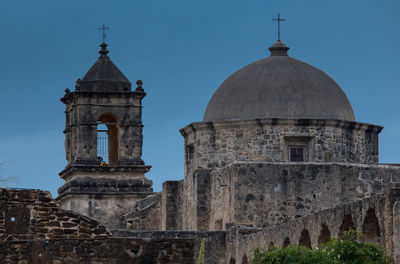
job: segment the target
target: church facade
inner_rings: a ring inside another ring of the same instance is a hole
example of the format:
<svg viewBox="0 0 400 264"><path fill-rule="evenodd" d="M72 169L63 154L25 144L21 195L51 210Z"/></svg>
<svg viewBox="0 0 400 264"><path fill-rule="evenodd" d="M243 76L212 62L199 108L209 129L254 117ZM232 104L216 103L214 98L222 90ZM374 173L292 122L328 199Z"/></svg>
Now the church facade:
<svg viewBox="0 0 400 264"><path fill-rule="evenodd" d="M5 242L0 245L3 259L27 261L34 263L195 263L202 239L206 241L206 263L248 263L255 248L272 245L283 247L293 244L316 247L334 237L341 237L344 231L352 228L364 233L365 240L377 243L383 246L396 263L400 263L400 164L379 164L378 143L381 126L357 122L351 105L343 91L333 79L317 68L289 56L287 46L279 40L269 48L271 55L244 67L227 78L215 92L208 105L202 121L189 124L179 131L184 138L185 159L184 180L164 182L161 193L153 193L152 182L144 176L152 168L142 160L142 101L146 94L141 81L137 81L137 88L132 91L130 82L109 58L105 43L101 44L100 57L83 78L78 80L74 91L66 90L62 101L66 107L65 147L68 164L59 176L65 180L55 201L44 191L2 189L0 224L0 233Z"/></svg>

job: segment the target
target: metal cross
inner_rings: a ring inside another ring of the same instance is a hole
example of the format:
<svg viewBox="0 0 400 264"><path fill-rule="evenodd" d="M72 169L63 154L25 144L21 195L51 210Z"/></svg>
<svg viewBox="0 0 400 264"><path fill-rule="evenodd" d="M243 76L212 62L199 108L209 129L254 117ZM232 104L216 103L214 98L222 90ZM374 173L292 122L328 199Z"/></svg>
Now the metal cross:
<svg viewBox="0 0 400 264"><path fill-rule="evenodd" d="M102 36L103 42L105 42L106 36L105 30L106 30L110 29L103 24L102 27L101 27L97 29L102 30Z"/></svg>
<svg viewBox="0 0 400 264"><path fill-rule="evenodd" d="M278 23L278 40L280 40L280 22L282 21L286 21L286 19L281 19L280 17L280 13L278 13L278 18L274 19L271 20L279 22Z"/></svg>

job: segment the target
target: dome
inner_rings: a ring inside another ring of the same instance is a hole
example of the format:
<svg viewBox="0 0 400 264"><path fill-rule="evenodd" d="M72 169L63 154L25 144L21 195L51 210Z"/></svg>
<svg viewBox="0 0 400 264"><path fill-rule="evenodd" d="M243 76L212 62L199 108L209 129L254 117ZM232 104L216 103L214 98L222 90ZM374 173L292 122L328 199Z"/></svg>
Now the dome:
<svg viewBox="0 0 400 264"><path fill-rule="evenodd" d="M343 91L333 79L320 70L306 63L288 56L286 51L290 48L279 40L270 48L271 56L248 65L234 73L226 79L213 95L207 107L203 120L204 122L243 119L266 118L315 119L333 119L351 121L356 121L351 104Z"/></svg>

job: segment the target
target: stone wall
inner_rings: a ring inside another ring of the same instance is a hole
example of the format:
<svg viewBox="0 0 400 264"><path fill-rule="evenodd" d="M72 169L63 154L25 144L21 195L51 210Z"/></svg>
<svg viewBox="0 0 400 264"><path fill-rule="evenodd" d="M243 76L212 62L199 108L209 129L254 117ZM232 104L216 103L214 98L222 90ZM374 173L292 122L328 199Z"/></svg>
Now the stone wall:
<svg viewBox="0 0 400 264"><path fill-rule="evenodd" d="M254 119L252 120L236 120L220 122L203 122L193 123L180 130L185 139L185 180L183 184L184 192L182 203L183 207L182 226L183 230L198 230L197 212L198 204L196 199L197 195L195 172L201 169L218 169L239 162L283 162L288 161L288 152L290 144L302 144L307 150L306 161L314 162L367 163L378 163L378 136L382 127L362 123L345 121L304 119L295 120L287 119ZM215 223L209 223L221 227L221 219L214 219ZM219 194L220 198L233 199L225 194ZM225 206L221 211L228 210Z"/></svg>
<svg viewBox="0 0 400 264"><path fill-rule="evenodd" d="M182 205L183 185L183 181L165 181L162 186L162 195L161 218L161 228L158 230L182 230Z"/></svg>
<svg viewBox="0 0 400 264"><path fill-rule="evenodd" d="M162 204L162 193L160 192L152 195L138 202L130 213L123 215L121 219L123 223L123 228L131 230L161 230L162 228L161 210Z"/></svg>
<svg viewBox="0 0 400 264"><path fill-rule="evenodd" d="M180 130L185 139L185 164L186 168L185 175L190 175L190 173L199 168L207 169L221 167L239 161L263 161L274 162L287 161L287 142L302 141L309 147L308 161L315 162L371 163L378 163L378 135L383 127L361 123L333 120L324 120L302 119L298 120L284 119L256 119L252 120L245 120L218 122L201 122L193 123Z"/></svg>
<svg viewBox="0 0 400 264"><path fill-rule="evenodd" d="M101 236L110 236L106 228L95 221L89 218L79 214L59 208L58 204L51 196L49 192L40 190L0 189L0 222L0 235L11 235L16 238L21 237L27 237L45 239L60 238L91 238Z"/></svg>
<svg viewBox="0 0 400 264"><path fill-rule="evenodd" d="M158 239L160 238L173 240L177 239L178 240L182 239L192 241L193 245L194 257L192 263L197 263L198 256L201 244L203 238L205 238L205 264L224 264L226 256L226 248L230 246L226 242L226 232L224 231L205 232L187 231L141 231L119 230L111 230L113 236L122 237L134 237L138 239L149 240Z"/></svg>
<svg viewBox="0 0 400 264"><path fill-rule="evenodd" d="M265 227L282 223L286 221L305 216L325 208L332 208L344 203L351 202L375 194L384 192L385 185L395 179L400 177L400 167L387 165L342 164L324 163L237 163L218 170L214 170L211 174L210 223L210 230L224 230L226 225L232 224L240 226Z"/></svg>
<svg viewBox="0 0 400 264"><path fill-rule="evenodd" d="M48 263L55 264L102 263L106 264L115 263L125 264L132 263L138 263L145 264L149 263L190 264L194 264L194 254L193 241L190 239L167 239L159 238L145 239L112 237L106 238L82 239L61 239L39 240L8 240L0 242L0 259L6 263L31 264Z"/></svg>
<svg viewBox="0 0 400 264"><path fill-rule="evenodd" d="M172 263L194 263L195 253L198 241L202 238L202 234L190 235L171 235L167 233L155 232L149 236L132 233L129 235L123 234L111 236L110 232L96 221L77 213L59 208L58 204L51 196L49 192L38 190L6 189L0 189L0 262L24 264L33 263L50 263L54 264L69 263ZM224 247L224 233L217 235L204 235Z"/></svg>
<svg viewBox="0 0 400 264"><path fill-rule="evenodd" d="M370 242L377 243L384 247L387 253L395 259L395 263L400 263L400 257L395 250L400 245L392 243L398 240L393 234L393 229L398 228L387 220L392 218L393 212L386 206L391 203L387 200L388 196L380 194L369 197L329 209L322 210L308 216L289 221L283 224L268 228L234 228L229 230L227 234L227 243L232 245L227 248L226 263L232 258L238 262L245 257L250 260L256 248L268 248L271 244L280 247L285 247L291 244L298 244L310 247L317 247L322 243L326 242L332 237L341 237L343 232L351 228L359 231L364 234L364 240Z"/></svg>

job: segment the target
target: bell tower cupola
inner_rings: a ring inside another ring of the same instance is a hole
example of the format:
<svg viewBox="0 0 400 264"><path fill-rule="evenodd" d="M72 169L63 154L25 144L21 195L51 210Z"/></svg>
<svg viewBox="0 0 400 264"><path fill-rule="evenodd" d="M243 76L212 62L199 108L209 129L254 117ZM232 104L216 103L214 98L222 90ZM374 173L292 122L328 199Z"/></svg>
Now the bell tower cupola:
<svg viewBox="0 0 400 264"><path fill-rule="evenodd" d="M111 60L108 55L107 44L103 42L100 46L99 57L83 78L76 81L75 91L65 90L65 95L60 99L66 105L65 146L66 158L68 163L64 170L60 172L60 177L65 180L65 184L58 189L59 195L58 200L65 209L73 210L93 218L111 227L117 227L119 216L134 205L137 200L142 199L153 193L151 181L145 177L145 173L149 171L151 166L145 164L142 158L142 144L143 140L142 131L142 100L146 94L142 86L142 81L137 81L137 87L135 91L131 91L131 83Z"/></svg>

